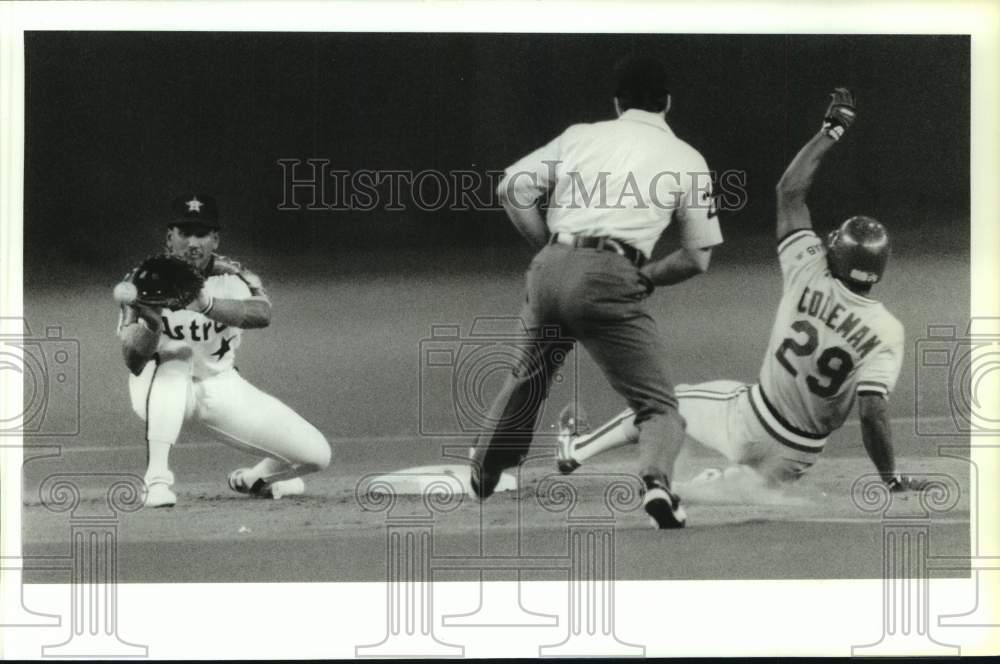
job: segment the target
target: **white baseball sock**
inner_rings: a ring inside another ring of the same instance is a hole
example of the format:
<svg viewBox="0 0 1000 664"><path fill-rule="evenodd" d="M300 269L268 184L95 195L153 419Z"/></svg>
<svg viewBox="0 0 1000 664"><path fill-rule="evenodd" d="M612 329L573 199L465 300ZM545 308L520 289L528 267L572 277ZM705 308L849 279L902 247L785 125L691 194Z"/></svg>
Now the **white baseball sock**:
<svg viewBox="0 0 1000 664"><path fill-rule="evenodd" d="M639 430L634 424L634 413L629 410L613 418L593 432L585 435L580 436L573 441L571 455L577 462L581 463L594 456L625 445L637 443L639 438Z"/></svg>
<svg viewBox="0 0 1000 664"><path fill-rule="evenodd" d="M164 483L168 485L172 485L174 480L173 474L169 469L169 455L172 443L164 441L156 441L150 440L148 443L148 450L149 458L146 472L144 480L147 485L154 483Z"/></svg>
<svg viewBox="0 0 1000 664"><path fill-rule="evenodd" d="M173 475L169 468L169 455L171 447L178 438L185 418L190 382L190 365L186 360L175 359L162 362L156 368L147 396L145 413L148 451L148 463L145 477L147 484L158 481L169 485L173 483Z"/></svg>

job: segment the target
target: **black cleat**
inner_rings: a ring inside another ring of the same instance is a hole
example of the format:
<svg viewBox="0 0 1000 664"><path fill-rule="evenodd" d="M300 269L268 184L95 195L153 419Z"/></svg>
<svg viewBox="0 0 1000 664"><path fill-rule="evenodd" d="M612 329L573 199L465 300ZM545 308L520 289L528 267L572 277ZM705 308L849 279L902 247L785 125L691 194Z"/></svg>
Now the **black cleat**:
<svg viewBox="0 0 1000 664"><path fill-rule="evenodd" d="M645 510L654 521L658 529L672 529L683 528L686 523L686 513L681 504L680 497L673 493L665 482L657 479L643 478L646 486L643 498L643 506Z"/></svg>
<svg viewBox="0 0 1000 664"><path fill-rule="evenodd" d="M500 473L483 472L479 464L473 463L471 467L470 480L470 484L473 494L481 501L485 500L493 494L500 479Z"/></svg>
<svg viewBox="0 0 1000 664"><path fill-rule="evenodd" d="M495 491L502 477L504 471L519 466L527 454L530 437L526 442L514 441L507 439L495 439L487 443L481 439L470 450L469 456L471 461L470 482L472 493L481 500L489 498Z"/></svg>

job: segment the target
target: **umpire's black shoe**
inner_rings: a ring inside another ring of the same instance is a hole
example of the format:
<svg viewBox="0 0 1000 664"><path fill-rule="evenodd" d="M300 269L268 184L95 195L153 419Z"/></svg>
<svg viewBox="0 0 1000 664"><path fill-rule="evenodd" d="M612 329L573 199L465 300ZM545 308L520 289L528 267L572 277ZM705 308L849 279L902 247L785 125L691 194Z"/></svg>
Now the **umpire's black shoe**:
<svg viewBox="0 0 1000 664"><path fill-rule="evenodd" d="M490 497L494 492L499 482L502 471L491 472L483 470L481 464L473 462L471 466L470 483L473 494L481 501Z"/></svg>
<svg viewBox="0 0 1000 664"><path fill-rule="evenodd" d="M473 494L481 500L487 499L494 493L504 471L511 468L515 468L522 462L528 451L525 445L508 441L495 441L490 444L485 443L472 447L470 451L471 466L470 481Z"/></svg>
<svg viewBox="0 0 1000 664"><path fill-rule="evenodd" d="M643 479L645 487L643 499L643 506L645 510L654 521L659 529L670 529L683 528L686 523L686 514L681 504L680 498L670 490L668 484L660 479L647 477Z"/></svg>
<svg viewBox="0 0 1000 664"><path fill-rule="evenodd" d="M471 469L470 476L470 483L473 495L481 501L486 500L494 493L503 472L506 468L517 465L519 459L516 455L512 458L509 450L505 449L503 445L494 445L482 447L473 446L470 450Z"/></svg>

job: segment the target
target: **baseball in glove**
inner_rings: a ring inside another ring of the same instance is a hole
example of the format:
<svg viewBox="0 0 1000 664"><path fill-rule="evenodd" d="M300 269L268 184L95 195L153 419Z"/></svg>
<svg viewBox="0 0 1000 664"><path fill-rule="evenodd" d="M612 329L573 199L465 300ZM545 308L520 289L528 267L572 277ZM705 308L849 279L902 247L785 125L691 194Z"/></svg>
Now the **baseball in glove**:
<svg viewBox="0 0 1000 664"><path fill-rule="evenodd" d="M163 307L173 309L183 309L196 299L204 286L205 278L195 267L178 258L162 254L147 257L136 269L131 276L131 281L136 287L138 302L153 307Z"/></svg>

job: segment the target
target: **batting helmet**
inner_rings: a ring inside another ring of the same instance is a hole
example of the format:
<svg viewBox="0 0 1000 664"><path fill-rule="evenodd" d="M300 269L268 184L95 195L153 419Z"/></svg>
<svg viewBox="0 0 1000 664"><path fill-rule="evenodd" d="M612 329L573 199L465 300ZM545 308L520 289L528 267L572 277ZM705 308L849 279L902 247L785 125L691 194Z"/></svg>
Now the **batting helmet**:
<svg viewBox="0 0 1000 664"><path fill-rule="evenodd" d="M859 215L847 219L840 227L829 234L827 239L828 251L828 263L832 274L849 285L865 290L881 279L890 253L890 247L888 233L882 224L874 218Z"/></svg>

